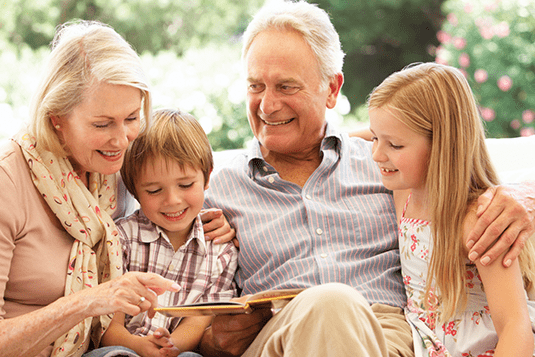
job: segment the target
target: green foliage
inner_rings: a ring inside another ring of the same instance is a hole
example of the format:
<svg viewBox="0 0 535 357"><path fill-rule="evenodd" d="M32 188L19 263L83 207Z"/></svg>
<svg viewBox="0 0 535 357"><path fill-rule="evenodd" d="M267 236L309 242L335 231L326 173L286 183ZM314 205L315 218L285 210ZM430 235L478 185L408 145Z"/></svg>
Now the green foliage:
<svg viewBox="0 0 535 357"><path fill-rule="evenodd" d="M443 11L448 14L447 19L438 35L442 45L438 48L436 61L460 68L466 75L481 107L481 114L487 125L488 137L510 137L535 134L535 67L535 2L526 0L493 1L483 0L448 0L444 5Z"/></svg>
<svg viewBox="0 0 535 357"><path fill-rule="evenodd" d="M336 0L320 0L314 2L330 13L333 24L339 33L346 57L344 67L345 81L343 89L353 107L357 107L365 102L369 93L389 75L414 62L425 62L434 60L432 49L438 45L436 34L440 28L443 18L440 8L443 0L378 0L358 1Z"/></svg>
<svg viewBox="0 0 535 357"><path fill-rule="evenodd" d="M239 36L248 22L250 17L262 4L264 0L251 0L240 2L229 0L190 0L184 1L162 0L6 0L0 0L0 36L17 46L27 44L34 49L48 45L53 37L56 26L73 19L99 20L112 26L122 35L141 53L145 51L156 53L161 50L172 50L179 54L183 53L187 48L203 46L209 42L225 40L233 36Z"/></svg>

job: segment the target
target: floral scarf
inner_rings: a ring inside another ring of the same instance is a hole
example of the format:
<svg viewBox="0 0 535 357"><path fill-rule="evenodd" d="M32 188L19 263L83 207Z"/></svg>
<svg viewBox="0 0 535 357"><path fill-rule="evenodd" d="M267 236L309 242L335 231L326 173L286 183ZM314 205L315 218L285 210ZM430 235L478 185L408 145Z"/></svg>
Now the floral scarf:
<svg viewBox="0 0 535 357"><path fill-rule="evenodd" d="M120 276L122 272L122 259L120 243L117 230L111 215L116 208L116 176L91 173L87 189L74 170L68 159L64 157L57 157L50 152L40 149L34 137L23 130L14 139L20 146L30 169L34 184L65 229L74 239L67 269L65 296ZM52 356L81 356L87 349L91 338L97 346L103 333L111 321L111 316L88 317L55 341Z"/></svg>

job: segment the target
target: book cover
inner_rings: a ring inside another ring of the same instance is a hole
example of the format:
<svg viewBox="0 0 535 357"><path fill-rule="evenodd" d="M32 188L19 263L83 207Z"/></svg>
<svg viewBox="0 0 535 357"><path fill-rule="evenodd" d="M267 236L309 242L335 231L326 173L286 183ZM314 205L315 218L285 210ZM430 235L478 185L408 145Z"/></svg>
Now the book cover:
<svg viewBox="0 0 535 357"><path fill-rule="evenodd" d="M177 306L161 307L156 308L155 311L170 317L204 316L208 315L231 314L243 314L249 313L258 308L270 308L277 310L283 307L292 299L305 289L282 289L280 290L271 290L258 293L250 296L244 302L232 301L202 302Z"/></svg>

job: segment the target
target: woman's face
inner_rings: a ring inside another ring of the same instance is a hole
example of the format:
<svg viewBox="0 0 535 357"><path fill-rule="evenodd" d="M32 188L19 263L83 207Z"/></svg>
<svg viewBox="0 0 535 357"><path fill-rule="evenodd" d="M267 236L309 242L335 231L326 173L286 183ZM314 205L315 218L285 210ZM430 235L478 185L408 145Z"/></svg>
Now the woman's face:
<svg viewBox="0 0 535 357"><path fill-rule="evenodd" d="M69 154L69 158L74 169L85 183L87 173L96 172L107 175L117 173L123 164L125 150L132 141L138 136L140 128L140 116L142 99L140 90L134 87L122 85L114 85L102 82L88 89L83 100L70 114L63 117L56 118L54 125L59 125L58 136L65 145Z"/></svg>

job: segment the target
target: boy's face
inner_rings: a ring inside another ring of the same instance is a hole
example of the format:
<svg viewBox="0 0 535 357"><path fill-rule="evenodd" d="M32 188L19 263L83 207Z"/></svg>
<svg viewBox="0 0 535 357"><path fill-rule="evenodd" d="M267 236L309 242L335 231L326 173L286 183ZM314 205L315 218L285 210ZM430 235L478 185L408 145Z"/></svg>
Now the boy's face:
<svg viewBox="0 0 535 357"><path fill-rule="evenodd" d="M149 219L164 230L176 249L186 241L194 220L202 208L204 200L204 190L208 188L208 183L206 186L202 170L187 166L182 169L176 161L168 160L161 157L149 159L141 170L135 184L136 191L142 210Z"/></svg>

